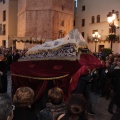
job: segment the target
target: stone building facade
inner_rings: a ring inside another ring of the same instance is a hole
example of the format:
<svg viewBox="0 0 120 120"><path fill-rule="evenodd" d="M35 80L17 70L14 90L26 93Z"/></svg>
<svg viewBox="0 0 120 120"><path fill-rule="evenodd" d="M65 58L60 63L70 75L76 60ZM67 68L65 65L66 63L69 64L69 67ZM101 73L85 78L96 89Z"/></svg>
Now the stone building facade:
<svg viewBox="0 0 120 120"><path fill-rule="evenodd" d="M63 37L66 34L72 29L73 29L74 8L74 0L19 0L18 3L18 25L17 36L20 37L36 37L34 38L41 37L47 39L53 40L59 37Z"/></svg>
<svg viewBox="0 0 120 120"><path fill-rule="evenodd" d="M19 0L0 0L0 46L11 47L13 43L11 42L13 42L11 38L12 36L16 36L17 34L17 15L18 3L17 5L18 1Z"/></svg>
<svg viewBox="0 0 120 120"><path fill-rule="evenodd" d="M106 40L106 39L110 32L109 30L110 28L109 24L107 20L107 16L109 12L112 12L112 10L118 11L120 15L120 10L119 3L120 5L120 0L87 0L77 0L77 13L75 17L76 23L75 28L79 29L79 30L82 34L87 42L88 42L88 46L91 51L94 52L95 52L95 44L96 44L93 40L92 42L92 33L93 35L94 31L98 31L101 36L100 41L97 42L97 48L96 47L97 52L99 51L101 47L108 48L112 47L111 46L111 42ZM117 41L113 41L113 44L112 49L114 53L120 53L120 28L118 28L117 30L116 28L116 33L119 37L119 40ZM118 24L120 27L120 21L119 19ZM120 20L120 16L119 14L119 18Z"/></svg>

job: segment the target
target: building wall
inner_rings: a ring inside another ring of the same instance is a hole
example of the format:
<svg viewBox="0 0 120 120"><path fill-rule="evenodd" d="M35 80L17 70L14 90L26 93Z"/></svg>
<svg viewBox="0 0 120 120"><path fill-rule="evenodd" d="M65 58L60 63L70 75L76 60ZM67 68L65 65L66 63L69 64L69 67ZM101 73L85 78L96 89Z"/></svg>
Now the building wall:
<svg viewBox="0 0 120 120"><path fill-rule="evenodd" d="M3 28L3 24L5 24L6 25L6 34L5 35L3 35L2 34L0 35L0 46L2 46L3 45L3 40L6 40L6 43L8 39L8 13L9 13L8 5L9 6L9 1L6 1L6 3L4 5L3 2L0 2L0 24L2 24L2 28ZM5 21L3 21L3 11L6 11L6 20ZM3 32L3 29L2 29ZM6 44L7 44L7 43Z"/></svg>
<svg viewBox="0 0 120 120"><path fill-rule="evenodd" d="M17 36L17 20L18 6L18 0L10 0L9 5L9 12L8 17L9 15L8 20L8 40L9 38L8 43L8 47L11 47L13 43L12 37L15 36Z"/></svg>
<svg viewBox="0 0 120 120"><path fill-rule="evenodd" d="M93 30L98 30L99 34L101 34L101 40L106 40L106 38L109 33L109 25L107 21L107 14L113 10L118 11L119 11L120 14L120 6L119 8L120 1L118 0L99 0L101 1L95 0L78 0L77 12L76 19L76 24L75 28L79 29L80 32L84 32L85 34L85 36L84 36L86 40L86 42L88 37L92 37ZM113 51L115 52L119 52L120 54L120 48L118 42L114 42L116 43L113 43ZM110 48L110 43L108 42L103 42L99 43L98 41L97 46L97 52L98 50L99 45L104 45L105 48ZM90 43L89 41L88 46L91 50L93 53L95 49L94 50L95 46L92 44L96 44L94 43ZM96 19L97 15L100 15L100 23L96 23ZM91 17L94 16L95 18L95 23L92 24L91 21ZM85 25L83 28L82 25L82 19L85 19ZM117 29L117 33L120 37L120 29ZM82 6L84 6L85 4L85 11L82 11ZM119 20L119 24L120 26L120 22ZM117 48L117 49L114 48L118 47Z"/></svg>
<svg viewBox="0 0 120 120"><path fill-rule="evenodd" d="M19 0L18 3L18 31L17 35L20 37L30 36L35 37L42 37L48 39L56 39L58 36L60 31L64 32L64 34L67 34L73 27L73 20L74 14L73 16L74 10L74 0L43 0L28 0L22 1L24 0ZM61 22L64 21L64 26L61 26Z"/></svg>
<svg viewBox="0 0 120 120"><path fill-rule="evenodd" d="M5 35L0 35L0 46L3 46L3 40L7 41L6 42L6 46L4 47L11 47L12 45L12 36L16 36L17 34L17 0L6 0L6 2L4 5L3 2L0 2L0 24L2 24L2 27L4 23L6 26L6 28ZM6 21L3 21L3 11L6 10ZM3 29L2 30L3 32Z"/></svg>

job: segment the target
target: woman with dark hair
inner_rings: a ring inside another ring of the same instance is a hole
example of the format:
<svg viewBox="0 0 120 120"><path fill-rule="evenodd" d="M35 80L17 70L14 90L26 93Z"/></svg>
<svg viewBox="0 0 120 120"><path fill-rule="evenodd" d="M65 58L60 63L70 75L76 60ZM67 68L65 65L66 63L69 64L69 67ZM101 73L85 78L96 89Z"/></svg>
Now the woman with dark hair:
<svg viewBox="0 0 120 120"><path fill-rule="evenodd" d="M59 116L57 120L93 120L94 118L94 116L87 113L87 103L85 99L82 94L72 94L68 102L67 107L66 113Z"/></svg>

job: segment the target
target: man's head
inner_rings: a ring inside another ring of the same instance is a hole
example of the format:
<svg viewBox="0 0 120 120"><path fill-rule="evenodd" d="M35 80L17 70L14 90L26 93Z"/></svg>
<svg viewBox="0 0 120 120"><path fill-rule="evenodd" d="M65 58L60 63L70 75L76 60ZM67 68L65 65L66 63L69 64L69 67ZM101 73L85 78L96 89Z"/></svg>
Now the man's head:
<svg viewBox="0 0 120 120"><path fill-rule="evenodd" d="M34 96L34 91L29 87L21 87L17 89L13 98L13 103L16 105L14 106L23 107L31 106L33 102Z"/></svg>
<svg viewBox="0 0 120 120"><path fill-rule="evenodd" d="M2 54L0 54L0 61L4 61L5 59L4 55Z"/></svg>
<svg viewBox="0 0 120 120"><path fill-rule="evenodd" d="M55 87L51 89L48 91L48 96L51 103L57 105L57 104L61 104L63 101L64 95L63 90L57 87Z"/></svg>
<svg viewBox="0 0 120 120"><path fill-rule="evenodd" d="M0 120L12 120L13 116L12 107L12 101L8 94L0 94Z"/></svg>

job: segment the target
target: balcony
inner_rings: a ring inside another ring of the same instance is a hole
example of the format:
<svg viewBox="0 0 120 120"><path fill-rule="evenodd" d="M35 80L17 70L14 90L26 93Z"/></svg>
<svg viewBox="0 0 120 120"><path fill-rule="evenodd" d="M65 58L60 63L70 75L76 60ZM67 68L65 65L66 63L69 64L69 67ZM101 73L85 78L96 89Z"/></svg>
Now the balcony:
<svg viewBox="0 0 120 120"><path fill-rule="evenodd" d="M106 40L113 41L119 41L119 36L117 34L111 33L106 37Z"/></svg>
<svg viewBox="0 0 120 120"><path fill-rule="evenodd" d="M119 35L112 35L111 34L107 35L101 36L101 40L100 38L98 42L100 43L103 42L110 42L112 39L113 42L117 42L115 41L120 42ZM87 42L89 43L90 42L94 42L93 39L93 37L91 36L87 36Z"/></svg>

